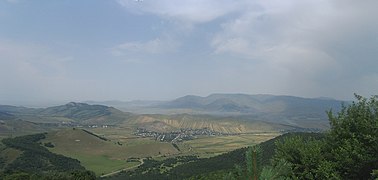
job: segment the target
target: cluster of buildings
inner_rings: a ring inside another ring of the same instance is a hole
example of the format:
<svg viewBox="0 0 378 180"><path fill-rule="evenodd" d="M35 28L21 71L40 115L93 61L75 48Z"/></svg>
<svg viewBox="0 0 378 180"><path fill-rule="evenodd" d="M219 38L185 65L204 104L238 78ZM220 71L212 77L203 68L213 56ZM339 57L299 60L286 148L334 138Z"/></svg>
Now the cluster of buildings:
<svg viewBox="0 0 378 180"><path fill-rule="evenodd" d="M143 128L138 128L135 133L135 135L143 137L153 137L156 141L169 142L175 143L176 142L181 142L186 140L190 140L196 138L196 136L217 136L228 135L223 133L213 131L208 128L198 129L180 129L179 131L165 132L164 133L160 132L150 131Z"/></svg>

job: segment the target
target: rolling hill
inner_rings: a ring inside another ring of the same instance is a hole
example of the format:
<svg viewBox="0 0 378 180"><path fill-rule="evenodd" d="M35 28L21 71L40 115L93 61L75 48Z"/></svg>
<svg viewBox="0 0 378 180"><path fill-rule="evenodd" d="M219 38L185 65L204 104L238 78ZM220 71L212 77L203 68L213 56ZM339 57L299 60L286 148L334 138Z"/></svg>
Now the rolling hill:
<svg viewBox="0 0 378 180"><path fill-rule="evenodd" d="M41 109L38 113L39 116L62 117L67 118L73 120L78 123L85 124L98 124L113 125L123 121L130 117L130 113L126 113L112 107L105 106L101 105L91 105L84 103L79 103L71 102L65 105L58 106Z"/></svg>
<svg viewBox="0 0 378 180"><path fill-rule="evenodd" d="M238 165L242 168L246 168L245 154L248 148L244 147L220 155L208 158L195 159L188 162L171 167L168 171L160 171L159 169L170 161L175 161L175 159L168 159L165 161L158 162L158 161L144 164L137 169L133 171L122 172L114 176L107 178L112 180L125 179L198 179L224 179L225 175L230 172ZM274 155L276 147L274 142L281 141L287 137L300 136L304 138L311 138L320 139L324 138L324 134L312 133L288 133L264 142L260 143L260 146L262 150L262 164L269 165L271 160Z"/></svg>
<svg viewBox="0 0 378 180"><path fill-rule="evenodd" d="M322 98L305 98L290 96L259 95L235 94L213 94L206 97L195 96L191 95L185 96L162 104L156 107L165 108L177 108L197 110L201 112L226 113L244 113L248 114L263 113L273 113L304 114L313 114L320 113L324 114L324 111L331 109L339 110L342 101Z"/></svg>
<svg viewBox="0 0 378 180"><path fill-rule="evenodd" d="M57 123L68 122L82 124L114 125L123 121L127 120L131 115L130 113L123 112L115 108L101 105L91 105L84 103L79 103L71 102L64 105L45 108L30 108L11 106L6 106L4 105L0 106L0 117L12 116L22 120L34 122L39 123Z"/></svg>
<svg viewBox="0 0 378 180"><path fill-rule="evenodd" d="M222 116L249 116L249 119L268 121L285 120L293 120L305 117L306 118L317 120L327 120L326 111L330 110L339 111L342 103L348 104L348 102L327 98L306 98L291 96L263 95L233 94L212 94L205 97L189 95L175 99L171 101L133 101L129 102L115 101L99 102L91 101L90 104L99 104L110 105L128 112L139 114L204 114Z"/></svg>
<svg viewBox="0 0 378 180"><path fill-rule="evenodd" d="M238 117L223 117L207 115L178 114L176 115L140 115L136 116L128 121L125 121L121 126L126 126L133 125L137 127L144 128L151 131L159 132L163 132L176 131L180 129L200 129L207 128L213 131L229 134L247 133L256 132L286 131L295 129L296 127L283 124L252 120L246 121L245 119Z"/></svg>
<svg viewBox="0 0 378 180"><path fill-rule="evenodd" d="M168 102L163 103L154 107L158 110L161 109L165 110L169 109L171 111L177 110L179 112L184 110L193 114L206 114L220 116L238 117L246 120L270 122L305 128L317 128L324 129L329 127L326 111L332 110L338 112L341 108L342 103L349 103L341 101L327 98L305 98L290 96L258 95L236 94L213 94L206 97L194 96L191 95L182 97Z"/></svg>
<svg viewBox="0 0 378 180"><path fill-rule="evenodd" d="M160 154L175 154L179 152L169 143L161 143L152 141L148 143L142 140L136 141L135 145L133 140L128 140L122 143L119 141L107 139L99 135L93 133L87 130L75 128L68 129L64 129L47 133L46 138L41 141L44 143L50 143L54 145L54 147L48 149L57 154L59 154L79 160L83 166L90 170L94 171L97 175L101 175L103 173L109 173L116 170L122 169L139 164L134 162L127 162L126 159L133 157L141 157L152 156Z"/></svg>
<svg viewBox="0 0 378 180"><path fill-rule="evenodd" d="M171 101L163 102L150 101L152 102L135 101L127 104L132 104L140 111L152 112L150 110L163 113L164 114L133 114L121 111L113 107L102 105L93 105L85 103L79 103L71 102L64 105L45 108L31 108L0 105L0 120L4 121L1 128L5 129L5 120L22 120L20 122L25 122L59 124L88 125L110 125L124 127L140 127L159 132L164 131L173 131L181 129L195 129L208 128L214 131L226 133L239 133L269 131L282 131L304 129L308 129L323 130L329 127L328 118L325 111L332 109L336 111L340 110L342 101L324 98L305 98L290 96L258 95L236 94L213 94L206 97L188 95ZM111 102L117 104L122 104L122 102ZM12 129L9 125L7 129Z"/></svg>
<svg viewBox="0 0 378 180"><path fill-rule="evenodd" d="M39 124L32 122L21 120L22 119L17 119L17 116L11 114L6 112L0 112L0 137L16 136L30 134L34 133L43 132L47 130L46 126L42 126Z"/></svg>

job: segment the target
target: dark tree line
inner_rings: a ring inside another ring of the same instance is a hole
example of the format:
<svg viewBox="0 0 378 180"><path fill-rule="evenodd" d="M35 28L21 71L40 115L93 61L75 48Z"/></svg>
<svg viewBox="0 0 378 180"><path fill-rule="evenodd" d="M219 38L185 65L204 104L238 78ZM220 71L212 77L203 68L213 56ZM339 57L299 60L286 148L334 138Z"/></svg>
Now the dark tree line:
<svg viewBox="0 0 378 180"><path fill-rule="evenodd" d="M11 163L6 165L1 169L5 170L0 174L0 179L6 178L13 179L51 179L50 176L59 179L73 179L67 177L73 177L78 174L78 178L80 177L85 177L95 179L95 175L91 172L85 170L78 160L66 157L65 156L52 153L45 148L39 141L45 138L45 134L37 134L17 137L13 138L3 139L2 142L6 147L11 148L17 149L22 151L21 155Z"/></svg>

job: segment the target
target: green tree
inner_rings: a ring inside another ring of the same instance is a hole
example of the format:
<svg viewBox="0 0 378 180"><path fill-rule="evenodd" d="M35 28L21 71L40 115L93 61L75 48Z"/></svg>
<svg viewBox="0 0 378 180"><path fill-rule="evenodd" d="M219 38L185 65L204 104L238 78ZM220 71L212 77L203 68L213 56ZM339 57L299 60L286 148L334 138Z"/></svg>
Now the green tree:
<svg viewBox="0 0 378 180"><path fill-rule="evenodd" d="M328 144L332 152L331 160L337 162L336 165L337 170L343 178L349 178L353 179L362 178L368 178L374 169L378 168L378 102L377 100L378 96L374 96L369 99L367 99L355 94L355 96L358 101L353 103L347 107L343 106L342 110L335 116L332 111L328 112L329 120L330 118L331 129L328 138Z"/></svg>
<svg viewBox="0 0 378 180"><path fill-rule="evenodd" d="M260 146L258 145L254 145L256 146L249 147L247 151L246 152L246 168L244 172L243 170L240 166L236 165L233 171L225 175L223 179L226 180L237 180L241 179L256 180L281 180L285 179L287 172L289 172L289 164L284 160L279 161L274 167L270 166L267 166L263 167L262 162L262 150Z"/></svg>
<svg viewBox="0 0 378 180"><path fill-rule="evenodd" d="M273 165L277 166L278 163L283 160L288 162L290 169L286 176L294 179L340 179L337 173L335 173L334 164L328 161L327 162L327 158L326 142L323 140L317 140L313 138L304 138L300 136L295 136L293 137L288 137L281 141L276 142L276 153L274 159Z"/></svg>
<svg viewBox="0 0 378 180"><path fill-rule="evenodd" d="M378 168L378 102L377 100L378 96L374 96L369 99L364 98L358 95L355 95L357 102L353 102L348 106L343 106L342 110L335 115L330 111L328 112L331 128L327 134L325 140L305 139L298 137L288 138L281 142L278 142L274 162L278 162L282 159L290 163L291 171L288 177L295 179L371 179L378 173L373 170Z"/></svg>
<svg viewBox="0 0 378 180"><path fill-rule="evenodd" d="M262 167L261 163L262 161L262 152L260 146L256 145L249 148L248 149L246 153L247 172L247 176L249 180L250 179L257 180L259 177L261 173Z"/></svg>

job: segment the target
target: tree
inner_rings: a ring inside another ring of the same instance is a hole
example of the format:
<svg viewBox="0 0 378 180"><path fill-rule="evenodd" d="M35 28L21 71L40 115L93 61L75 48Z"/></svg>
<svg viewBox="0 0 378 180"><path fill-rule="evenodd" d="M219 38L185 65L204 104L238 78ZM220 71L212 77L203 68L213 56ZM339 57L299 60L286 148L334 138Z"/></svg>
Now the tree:
<svg viewBox="0 0 378 180"><path fill-rule="evenodd" d="M247 176L249 180L250 179L257 180L259 177L261 173L262 168L261 163L262 153L261 155L261 150L260 146L256 145L249 148L248 149L246 153L247 172Z"/></svg>
<svg viewBox="0 0 378 180"><path fill-rule="evenodd" d="M287 161L290 167L286 177L293 179L340 179L337 173L335 173L334 166L332 163L327 160L327 156L326 143L324 140L317 140L311 137L307 138L300 136L296 136L292 137L288 137L281 141L276 142L276 152L273 163L275 168L282 160Z"/></svg>
<svg viewBox="0 0 378 180"><path fill-rule="evenodd" d="M347 107L343 106L342 110L337 115L333 115L332 111L328 112L331 128L328 138L329 145L332 153L331 160L336 162L336 168L337 170L343 178L350 178L354 179L361 178L369 178L373 170L378 168L378 102L377 100L378 96L372 96L369 100L360 96L355 94L355 96L358 101L353 103Z"/></svg>
<svg viewBox="0 0 378 180"><path fill-rule="evenodd" d="M378 163L378 96L372 96L369 100L358 95L355 95L357 102L354 102L348 106L343 106L341 111L335 115L330 111L328 112L331 128L327 134L325 140L305 139L299 137L295 137L286 139L282 142L278 142L275 157L275 163L283 159L290 163L291 167L291 172L289 177L293 179L369 179L373 178L377 175Z"/></svg>
<svg viewBox="0 0 378 180"><path fill-rule="evenodd" d="M249 180L261 180L259 179L268 180L281 180L285 179L287 172L289 172L289 164L284 160L279 161L274 167L270 166L267 166L263 167L262 162L262 150L260 146L258 145L254 145L256 146L249 147L247 151L246 152L246 168L245 172L240 166L236 165L233 171L225 175L223 179L228 180L248 179Z"/></svg>

